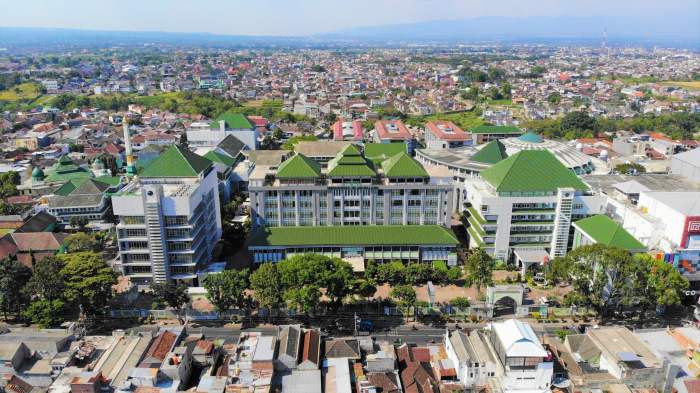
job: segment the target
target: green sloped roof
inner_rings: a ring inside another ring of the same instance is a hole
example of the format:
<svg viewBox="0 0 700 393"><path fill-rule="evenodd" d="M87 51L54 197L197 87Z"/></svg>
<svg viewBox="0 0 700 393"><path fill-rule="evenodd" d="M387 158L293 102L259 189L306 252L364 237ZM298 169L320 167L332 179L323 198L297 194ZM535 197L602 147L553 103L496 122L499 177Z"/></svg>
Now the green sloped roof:
<svg viewBox="0 0 700 393"><path fill-rule="evenodd" d="M72 179L69 180L55 191L54 190L54 194L62 196L67 196L71 194L74 190L88 179L87 177L82 177L84 178Z"/></svg>
<svg viewBox="0 0 700 393"><path fill-rule="evenodd" d="M301 154L296 154L291 158L286 160L279 166L276 177L281 179L288 178L318 178L321 174L321 167L317 162Z"/></svg>
<svg viewBox="0 0 700 393"><path fill-rule="evenodd" d="M212 165L211 161L194 153L179 145L173 145L163 153L146 166L140 176L145 178L174 177L196 177Z"/></svg>
<svg viewBox="0 0 700 393"><path fill-rule="evenodd" d="M494 164L503 160L508 157L505 147L499 140L493 140L487 144L471 157L471 161L474 161L489 164Z"/></svg>
<svg viewBox="0 0 700 393"><path fill-rule="evenodd" d="M247 117L240 113L235 113L227 112L220 115L211 123L210 122L210 127L215 128L219 128L219 121L224 120L226 125L226 129L253 129L254 127L252 123L247 119Z"/></svg>
<svg viewBox="0 0 700 393"><path fill-rule="evenodd" d="M497 192L520 192L543 191L555 191L560 188L573 188L579 190L589 189L572 171L567 168L551 153L545 150L523 150L503 160L481 172L481 177L493 186Z"/></svg>
<svg viewBox="0 0 700 393"><path fill-rule="evenodd" d="M646 247L621 226L606 215L596 215L575 222L574 225L584 232L597 243L621 248L629 250L642 250Z"/></svg>
<svg viewBox="0 0 700 393"><path fill-rule="evenodd" d="M94 179L96 180L103 183L107 184L110 186L114 186L118 185L121 181L121 178L117 176L101 176Z"/></svg>
<svg viewBox="0 0 700 393"><path fill-rule="evenodd" d="M329 161L328 166L328 175L332 177L370 177L376 175L373 164L364 157L355 145L350 144L341 150L336 157Z"/></svg>
<svg viewBox="0 0 700 393"><path fill-rule="evenodd" d="M521 129L515 126L498 126L480 125L469 129L469 132L476 134L507 134L522 133Z"/></svg>
<svg viewBox="0 0 700 393"><path fill-rule="evenodd" d="M91 177L91 173L86 169L75 164L71 158L66 155L62 155L59 159L57 163L52 167L45 179L46 182L55 182L68 181L74 179L79 179Z"/></svg>
<svg viewBox="0 0 700 393"><path fill-rule="evenodd" d="M427 225L419 226L328 226L306 227L274 227L259 231L253 237L251 246L288 246L323 245L327 246L336 245L354 245L359 246L382 245L457 245L458 241L453 232L449 229L436 225Z"/></svg>
<svg viewBox="0 0 700 393"><path fill-rule="evenodd" d="M369 143L365 144L364 149L364 154L366 158L377 164L385 160L398 154L403 152L407 152L407 144L402 142L400 143Z"/></svg>
<svg viewBox="0 0 700 393"><path fill-rule="evenodd" d="M236 163L235 159L225 154L212 150L208 152L203 156L213 162L217 162L230 167Z"/></svg>
<svg viewBox="0 0 700 393"><path fill-rule="evenodd" d="M407 153L402 152L382 162L381 165L385 176L390 177L428 177L429 175L422 165L412 158Z"/></svg>

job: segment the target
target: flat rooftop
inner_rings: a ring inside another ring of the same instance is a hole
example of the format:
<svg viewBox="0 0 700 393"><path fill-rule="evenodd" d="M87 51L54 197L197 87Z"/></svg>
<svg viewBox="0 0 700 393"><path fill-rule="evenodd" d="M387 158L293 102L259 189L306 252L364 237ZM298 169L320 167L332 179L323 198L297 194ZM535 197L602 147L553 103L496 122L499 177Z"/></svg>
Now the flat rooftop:
<svg viewBox="0 0 700 393"><path fill-rule="evenodd" d="M606 194L611 194L616 191L615 186L617 184L631 181L635 181L651 191L700 191L700 183L689 180L679 175L667 174L650 174L628 175L619 174L615 175L586 175L581 177L583 181L589 185L592 189L601 191Z"/></svg>
<svg viewBox="0 0 700 393"><path fill-rule="evenodd" d="M447 166L471 170L479 172L491 166L490 164L480 163L482 162L471 161L471 157L477 153L478 149L472 146L449 149L421 149L417 150L417 158L421 156Z"/></svg>

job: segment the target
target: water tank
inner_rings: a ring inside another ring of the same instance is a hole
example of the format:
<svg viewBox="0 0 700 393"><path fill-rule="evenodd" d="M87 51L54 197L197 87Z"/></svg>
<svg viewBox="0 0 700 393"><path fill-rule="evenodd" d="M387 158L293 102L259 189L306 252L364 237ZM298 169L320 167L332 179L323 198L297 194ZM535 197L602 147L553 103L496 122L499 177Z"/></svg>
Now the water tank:
<svg viewBox="0 0 700 393"><path fill-rule="evenodd" d="M581 151L583 150L583 144L581 143L577 143L576 146L576 150Z"/></svg>
<svg viewBox="0 0 700 393"><path fill-rule="evenodd" d="M599 156L601 160L607 161L609 153L608 154L608 150L605 150L605 149L601 151Z"/></svg>

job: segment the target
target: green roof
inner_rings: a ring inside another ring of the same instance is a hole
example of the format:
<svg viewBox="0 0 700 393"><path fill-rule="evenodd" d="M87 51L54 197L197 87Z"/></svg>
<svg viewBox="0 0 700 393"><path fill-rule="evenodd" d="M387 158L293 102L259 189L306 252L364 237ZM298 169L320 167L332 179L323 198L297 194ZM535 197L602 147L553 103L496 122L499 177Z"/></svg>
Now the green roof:
<svg viewBox="0 0 700 393"><path fill-rule="evenodd" d="M54 194L62 196L66 196L70 195L73 191L88 179L87 177L82 177L84 178L72 179L68 180L68 181L56 190L55 189Z"/></svg>
<svg viewBox="0 0 700 393"><path fill-rule="evenodd" d="M276 177L279 178L294 178L298 179L303 178L318 178L321 174L321 167L317 162L301 154L296 154L291 158L286 160L279 166Z"/></svg>
<svg viewBox="0 0 700 393"><path fill-rule="evenodd" d="M375 176L376 172L373 168L374 165L364 157L355 145L350 144L343 149L336 157L329 161L328 166L328 175L332 177L368 177Z"/></svg>
<svg viewBox="0 0 700 393"><path fill-rule="evenodd" d="M528 132L517 138L520 140L525 142L534 143L540 143L544 142L544 139L540 136L539 135L532 132Z"/></svg>
<svg viewBox="0 0 700 393"><path fill-rule="evenodd" d="M601 244L622 248L628 250L644 250L645 246L634 237L621 226L606 215L596 215L575 222L574 225L587 235L594 241Z"/></svg>
<svg viewBox="0 0 700 393"><path fill-rule="evenodd" d="M217 162L222 164L226 166L232 167L236 163L235 159L225 154L218 152L212 149L203 156L213 162Z"/></svg>
<svg viewBox="0 0 700 393"><path fill-rule="evenodd" d="M402 142L400 143L369 143L365 144L364 149L364 154L366 158L377 164L385 160L398 154L403 152L407 152L407 144Z"/></svg>
<svg viewBox="0 0 700 393"><path fill-rule="evenodd" d="M148 164L144 169L140 176L145 178L174 177L197 177L212 165L211 161L194 153L179 145L174 145Z"/></svg>
<svg viewBox="0 0 700 393"><path fill-rule="evenodd" d="M489 164L494 164L503 160L508 157L505 147L499 140L493 140L487 144L471 157L471 161L474 161Z"/></svg>
<svg viewBox="0 0 700 393"><path fill-rule="evenodd" d="M436 225L427 225L419 226L327 226L305 227L272 227L258 232L254 235L251 245L256 246L340 246L349 245L360 246L383 245L455 245L459 243L452 230Z"/></svg>
<svg viewBox="0 0 700 393"><path fill-rule="evenodd" d="M545 150L523 150L497 163L481 172L481 177L493 186L497 192L515 192L556 191L560 188L573 188L577 190L585 190L589 188L571 171L567 168L551 153Z"/></svg>
<svg viewBox="0 0 700 393"><path fill-rule="evenodd" d="M55 182L68 181L72 179L86 178L91 177L91 173L86 169L75 164L67 155L63 155L52 168L45 179L46 182Z"/></svg>
<svg viewBox="0 0 700 393"><path fill-rule="evenodd" d="M253 129L254 127L252 123L243 114L239 113L226 112L220 115L211 123L210 122L210 127L215 128L219 128L219 121L224 120L226 125L224 126L228 129Z"/></svg>
<svg viewBox="0 0 700 393"><path fill-rule="evenodd" d="M469 129L469 132L476 134L507 134L522 133L521 129L515 126L498 126L480 125Z"/></svg>
<svg viewBox="0 0 700 393"><path fill-rule="evenodd" d="M385 176L390 177L427 177L429 176L423 166L406 153L402 152L382 162L381 165Z"/></svg>

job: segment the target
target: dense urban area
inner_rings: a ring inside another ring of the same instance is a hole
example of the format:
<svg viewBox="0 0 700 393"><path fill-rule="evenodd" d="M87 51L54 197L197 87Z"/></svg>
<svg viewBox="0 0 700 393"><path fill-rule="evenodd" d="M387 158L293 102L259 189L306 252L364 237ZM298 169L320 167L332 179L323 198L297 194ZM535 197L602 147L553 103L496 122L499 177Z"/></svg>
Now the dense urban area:
<svg viewBox="0 0 700 393"><path fill-rule="evenodd" d="M700 393L700 210L700 54L693 50L611 46L604 40L599 47L512 44L312 48L223 48L150 44L79 48L0 48L0 390L10 393L273 393L422 393L455 392L530 393Z"/></svg>

